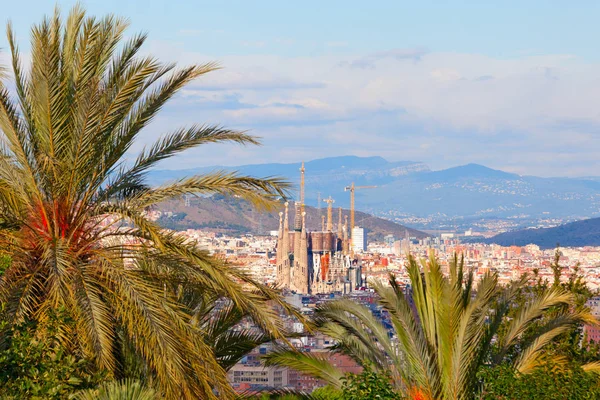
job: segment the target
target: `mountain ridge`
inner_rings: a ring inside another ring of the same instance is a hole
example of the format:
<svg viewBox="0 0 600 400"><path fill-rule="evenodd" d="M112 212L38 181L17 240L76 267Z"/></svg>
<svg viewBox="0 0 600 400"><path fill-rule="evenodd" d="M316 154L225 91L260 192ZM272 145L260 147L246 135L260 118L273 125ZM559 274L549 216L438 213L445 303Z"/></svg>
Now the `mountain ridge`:
<svg viewBox="0 0 600 400"><path fill-rule="evenodd" d="M600 246L600 218L593 218L573 222L549 228L527 229L502 233L486 240L487 243L492 243L507 246L513 245L522 246L529 244L534 244L546 249L555 247L558 245L566 247Z"/></svg>
<svg viewBox="0 0 600 400"><path fill-rule="evenodd" d="M356 190L356 209L420 229L468 229L472 222L476 228L491 219L500 219L511 222L508 227L513 229L534 225L545 220L571 221L600 216L600 181L589 178L548 178L515 174L491 168L478 164L470 164L433 171L426 164L416 161L399 161L391 162L381 157L342 156L311 160L305 163L306 204L318 208L318 200L330 196L335 199L337 206L349 207L350 199L344 188L354 182L358 186L377 186L366 190ZM157 170L149 172L149 184L154 185L188 175L205 173L215 170L237 171L241 174L259 177L281 176L299 187L300 162L294 163L278 163L252 164L235 167L205 167L183 170Z"/></svg>
<svg viewBox="0 0 600 400"><path fill-rule="evenodd" d="M247 202L240 199L219 195L208 197L189 198L189 207L181 200L174 200L161 204L158 208L163 214L157 222L164 227L177 230L194 229L201 229L223 233L240 234L247 233L266 234L279 228L279 212L283 210L283 203L278 209L271 212L261 212L256 210ZM399 238L405 238L407 231L410 236L420 239L430 235L423 232L380 218L359 211L355 213L356 225L367 229L371 239L381 239L388 234L392 234ZM326 215L327 211L305 206L307 229L311 231L321 230L321 215ZM290 229L294 222L293 207L289 207ZM334 215L334 228L337 232L338 209L336 209ZM342 212L344 216L349 216L349 210L343 208ZM167 212L172 213L169 218Z"/></svg>

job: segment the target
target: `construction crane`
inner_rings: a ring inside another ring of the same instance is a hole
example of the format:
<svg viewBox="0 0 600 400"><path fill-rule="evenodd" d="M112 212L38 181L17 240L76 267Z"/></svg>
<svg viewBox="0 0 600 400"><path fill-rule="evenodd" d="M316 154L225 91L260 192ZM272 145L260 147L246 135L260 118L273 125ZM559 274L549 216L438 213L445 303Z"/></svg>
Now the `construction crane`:
<svg viewBox="0 0 600 400"><path fill-rule="evenodd" d="M343 191L350 191L350 227L349 227L351 242L352 240L352 232L355 226L355 190L360 189L366 189L375 188L378 186L355 186L354 181L350 186L346 186Z"/></svg>

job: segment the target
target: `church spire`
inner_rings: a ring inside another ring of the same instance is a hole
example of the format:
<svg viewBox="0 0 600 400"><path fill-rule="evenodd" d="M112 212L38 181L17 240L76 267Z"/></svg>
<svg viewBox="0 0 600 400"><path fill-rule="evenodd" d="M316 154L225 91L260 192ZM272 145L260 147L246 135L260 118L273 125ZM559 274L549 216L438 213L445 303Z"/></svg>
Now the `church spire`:
<svg viewBox="0 0 600 400"><path fill-rule="evenodd" d="M333 228L333 224L332 219L333 218L332 211L332 205L335 201L329 195L329 198L324 200L328 204L327 215L327 222L326 231L331 232L332 232Z"/></svg>
<svg viewBox="0 0 600 400"><path fill-rule="evenodd" d="M301 213L304 213L305 209L305 169L304 162L302 162L300 170L301 174L300 189L300 195Z"/></svg>
<svg viewBox="0 0 600 400"><path fill-rule="evenodd" d="M299 201L295 201L295 218L294 231L302 231L302 214L305 210L305 203L304 205L305 197L305 171L304 162L302 162L300 170L301 174L300 187L300 196Z"/></svg>
<svg viewBox="0 0 600 400"><path fill-rule="evenodd" d="M279 212L279 222L278 237L281 239L283 231L283 212Z"/></svg>
<svg viewBox="0 0 600 400"><path fill-rule="evenodd" d="M294 203L295 211L294 230L299 232L302 228L301 219L301 208L300 203L297 201Z"/></svg>
<svg viewBox="0 0 600 400"><path fill-rule="evenodd" d="M281 286L285 288L289 288L290 282L290 262L289 258L290 248L289 226L288 217L289 212L288 207L288 202L285 202L283 227L282 228L281 248L279 254L280 259L278 262L278 269L280 273L278 278L278 282Z"/></svg>
<svg viewBox="0 0 600 400"><path fill-rule="evenodd" d="M290 203L286 202L284 204L284 221L283 228L284 232L287 231L289 231L288 214L289 214L288 209L289 204Z"/></svg>

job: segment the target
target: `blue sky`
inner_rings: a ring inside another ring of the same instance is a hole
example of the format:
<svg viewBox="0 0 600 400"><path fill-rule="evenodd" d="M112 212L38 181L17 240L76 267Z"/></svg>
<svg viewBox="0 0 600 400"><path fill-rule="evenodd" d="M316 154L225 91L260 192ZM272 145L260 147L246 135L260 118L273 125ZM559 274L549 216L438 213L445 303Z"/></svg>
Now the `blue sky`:
<svg viewBox="0 0 600 400"><path fill-rule="evenodd" d="M176 99L148 131L138 147L179 126L199 122L216 123L247 130L263 138L264 147L250 148L223 145L191 151L165 164L165 169L222 164L297 161L331 155L380 155L391 160L418 160L439 168L474 162L522 174L578 176L600 174L600 49L598 45L600 1L302 1L103 1L82 1L91 14L113 13L131 18L131 32L145 31L150 34L145 50L163 59L185 64L216 60L225 68L201 78ZM12 19L23 49L26 53L29 27L53 9L53 2L23 0L2 5L2 20ZM66 14L73 2L62 0L59 4ZM2 36L0 47L7 47Z"/></svg>

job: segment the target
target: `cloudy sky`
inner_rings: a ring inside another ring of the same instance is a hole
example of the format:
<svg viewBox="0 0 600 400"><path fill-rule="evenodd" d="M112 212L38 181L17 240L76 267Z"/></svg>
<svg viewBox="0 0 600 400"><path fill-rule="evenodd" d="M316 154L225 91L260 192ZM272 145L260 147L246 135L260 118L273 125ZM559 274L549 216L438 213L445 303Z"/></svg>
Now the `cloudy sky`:
<svg viewBox="0 0 600 400"><path fill-rule="evenodd" d="M130 33L145 31L150 34L145 50L164 60L188 64L217 60L223 68L203 77L180 94L147 131L139 146L181 126L197 122L215 123L249 131L263 138L263 147L249 148L223 145L194 150L164 164L165 169L189 168L196 166L272 162L294 162L335 155L382 156L392 161L409 160L422 161L437 169L474 162L516 173L545 176L577 176L600 175L600 3L596 1L379 1L323 0L319 1L121 0L82 1L90 13L101 15L109 12L128 17L132 21ZM27 51L29 27L54 8L51 0L20 0L1 5L0 17L13 20L23 51ZM65 14L74 2L58 1ZM0 38L0 48L6 48L6 39Z"/></svg>

